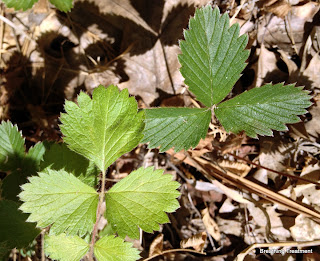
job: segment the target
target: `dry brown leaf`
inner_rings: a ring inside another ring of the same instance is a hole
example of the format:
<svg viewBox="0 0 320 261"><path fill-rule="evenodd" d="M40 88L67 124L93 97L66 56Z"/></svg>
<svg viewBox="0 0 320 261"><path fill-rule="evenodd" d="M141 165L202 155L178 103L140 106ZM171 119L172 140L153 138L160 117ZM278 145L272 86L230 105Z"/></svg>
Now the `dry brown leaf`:
<svg viewBox="0 0 320 261"><path fill-rule="evenodd" d="M219 166L223 168L240 176L244 177L248 174L251 169L251 167L246 164L246 163L229 161L228 160L218 161Z"/></svg>
<svg viewBox="0 0 320 261"><path fill-rule="evenodd" d="M284 18L288 13L291 9L291 6L287 1L283 0L279 0L275 1L266 1L262 4L264 4L264 9L267 11L272 13L281 18Z"/></svg>
<svg viewBox="0 0 320 261"><path fill-rule="evenodd" d="M301 214L296 217L295 221L295 225L290 228L291 234L295 241L310 241L318 239L320 239L320 224L317 223L309 218Z"/></svg>
<svg viewBox="0 0 320 261"><path fill-rule="evenodd" d="M283 145L277 146L277 144L275 140L267 138L264 138L262 142L261 143L261 148L259 157L259 161L260 165L265 166L273 170L276 170L280 172L287 172L287 168L288 167L289 160L292 156L288 150L288 146ZM275 182L279 175L273 172L269 171L267 171L267 176Z"/></svg>
<svg viewBox="0 0 320 261"><path fill-rule="evenodd" d="M220 231L218 226L214 219L210 216L209 210L210 209L206 208L201 211L202 216L202 220L205 226L208 233L218 242L220 241L221 237Z"/></svg>
<svg viewBox="0 0 320 261"><path fill-rule="evenodd" d="M187 239L182 240L180 243L180 247L182 248L186 248L191 247L195 249L196 251L203 252L203 251L207 236L206 232L201 232Z"/></svg>
<svg viewBox="0 0 320 261"><path fill-rule="evenodd" d="M309 113L312 115L312 119L309 121L305 123L305 126L307 131L309 135L311 140L316 142L319 136L320 132L320 102L318 101L309 109Z"/></svg>
<svg viewBox="0 0 320 261"><path fill-rule="evenodd" d="M287 74L282 71L277 67L277 63L279 59L274 52L268 50L262 42L258 60L258 64L256 74L256 80L254 85L259 87L266 83L273 82L273 83L277 83L285 81L287 78Z"/></svg>
<svg viewBox="0 0 320 261"><path fill-rule="evenodd" d="M304 45L305 41L313 27L312 20L314 16L319 10L319 4L315 2L309 2L305 4L300 6L293 6L291 10L288 14L285 19L269 14L264 17L264 19L261 19L258 28L258 34L257 39L260 44L264 43L267 48L271 48L277 46L282 50L290 54L294 52L299 54L301 49Z"/></svg>
<svg viewBox="0 0 320 261"><path fill-rule="evenodd" d="M305 71L304 69L303 76L304 76L308 77L308 81L310 81L311 82L311 86L314 87L319 88L320 84L320 75L319 71L320 65L320 56L319 54L315 54L317 55L314 55Z"/></svg>
<svg viewBox="0 0 320 261"><path fill-rule="evenodd" d="M163 239L164 237L162 233L158 235L157 236L152 242L150 246L149 253L149 257L156 255L161 254L163 250Z"/></svg>
<svg viewBox="0 0 320 261"><path fill-rule="evenodd" d="M204 154L213 150L212 142L213 142L214 137L210 135L211 136L207 136L204 140L202 138L199 143L196 147L196 148L188 150L188 151L191 155L191 157L200 157Z"/></svg>

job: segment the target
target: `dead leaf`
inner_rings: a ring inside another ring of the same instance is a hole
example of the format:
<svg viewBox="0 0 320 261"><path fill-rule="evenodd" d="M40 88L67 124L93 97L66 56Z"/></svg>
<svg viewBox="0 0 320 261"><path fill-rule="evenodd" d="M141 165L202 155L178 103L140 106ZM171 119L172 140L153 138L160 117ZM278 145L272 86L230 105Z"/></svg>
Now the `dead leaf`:
<svg viewBox="0 0 320 261"><path fill-rule="evenodd" d="M244 177L248 174L251 169L251 167L246 164L246 163L229 161L228 160L218 161L219 166L242 177Z"/></svg>
<svg viewBox="0 0 320 261"><path fill-rule="evenodd" d="M196 148L188 150L188 151L191 155L191 157L200 157L204 154L208 152L211 152L213 149L212 143L214 138L210 135L211 136L207 136L204 140L202 138L199 143L196 147Z"/></svg>
<svg viewBox="0 0 320 261"><path fill-rule="evenodd" d="M163 239L164 237L162 233L158 235L157 236L152 242L150 245L149 253L149 257L156 255L161 254L163 250Z"/></svg>
<svg viewBox="0 0 320 261"><path fill-rule="evenodd" d="M264 44L267 48L271 48L275 46L284 51L290 54L296 53L299 54L301 49L304 45L305 41L313 27L312 19L319 9L319 4L315 2L309 2L305 4L300 6L293 6L291 10L288 14L285 19L275 16L271 14L267 14L264 18L260 20L258 27L258 32L257 39L260 44Z"/></svg>
<svg viewBox="0 0 320 261"><path fill-rule="evenodd" d="M218 242L220 241L221 237L220 231L218 226L216 222L214 220L210 215L208 208L206 208L201 211L202 216L202 220L205 226L208 233Z"/></svg>
<svg viewBox="0 0 320 261"><path fill-rule="evenodd" d="M295 225L290 228L291 234L295 241L312 241L318 239L320 239L320 225L309 218L301 214L296 217L295 221Z"/></svg>
<svg viewBox="0 0 320 261"><path fill-rule="evenodd" d="M191 247L195 249L196 251L203 252L203 251L207 236L206 232L201 232L187 239L182 240L180 243L180 247L182 248L186 248Z"/></svg>
<svg viewBox="0 0 320 261"><path fill-rule="evenodd" d="M256 74L256 80L254 85L259 87L266 83L273 82L273 83L277 83L282 82L286 80L288 76L285 72L281 71L277 66L277 63L279 59L275 52L269 51L262 42L260 51L259 56Z"/></svg>
<svg viewBox="0 0 320 261"><path fill-rule="evenodd" d="M288 13L291 9L291 6L287 1L283 0L279 0L275 1L264 1L268 3L265 4L264 2L264 9L268 12L270 12L281 18L284 18Z"/></svg>

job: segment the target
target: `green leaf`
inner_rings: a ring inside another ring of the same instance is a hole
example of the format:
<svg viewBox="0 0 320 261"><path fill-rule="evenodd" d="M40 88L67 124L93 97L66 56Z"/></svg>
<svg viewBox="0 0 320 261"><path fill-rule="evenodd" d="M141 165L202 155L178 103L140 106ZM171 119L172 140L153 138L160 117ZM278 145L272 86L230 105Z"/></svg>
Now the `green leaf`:
<svg viewBox="0 0 320 261"><path fill-rule="evenodd" d="M88 252L89 248L89 244L81 238L77 236L68 236L65 234L61 234L56 236L55 235L45 236L45 253L50 256L51 259L59 260L64 261L78 261Z"/></svg>
<svg viewBox="0 0 320 261"><path fill-rule="evenodd" d="M106 236L97 241L94 247L94 253L98 261L134 261L140 259L139 252L138 250L132 247L132 243L126 242L124 242L122 238L111 236Z"/></svg>
<svg viewBox="0 0 320 261"><path fill-rule="evenodd" d="M18 210L19 204L13 201L7 200L1 200L0 203L0 243L4 248L11 249L16 247L19 248L23 248L28 246L40 232L40 230L36 228L34 223L26 223L26 219L28 218L28 215Z"/></svg>
<svg viewBox="0 0 320 261"><path fill-rule="evenodd" d="M19 168L14 170L6 176L1 185L1 195L3 198L19 202L18 195L21 191L21 185L27 182L27 176L35 175L39 167L40 162L42 159L45 152L45 147L43 143L39 142L34 147L30 148L27 155L23 158L17 159L16 163Z"/></svg>
<svg viewBox="0 0 320 261"><path fill-rule="evenodd" d="M2 0L6 5L7 7L12 8L13 8L18 11L18 10L23 9L24 11L31 8L34 4L35 3L39 1L40 0Z"/></svg>
<svg viewBox="0 0 320 261"><path fill-rule="evenodd" d="M295 115L301 115L307 112L305 109L311 105L310 97L307 92L302 90L302 87L296 87L292 84L285 86L281 83L275 85L267 84L259 88L255 88L241 94L232 99L218 105L215 109L215 115L227 131L238 133L241 131L245 131L248 136L255 138L258 134L272 136L272 132L271 129L282 131L287 130L286 123L297 123L300 119Z"/></svg>
<svg viewBox="0 0 320 261"><path fill-rule="evenodd" d="M6 176L1 185L1 197L5 198L6 199L14 201L19 202L18 194L21 192L21 185L27 182L27 177L28 173L27 173L22 170L15 170L10 173L10 174ZM30 170L29 175L34 175L36 172L31 171Z"/></svg>
<svg viewBox="0 0 320 261"><path fill-rule="evenodd" d="M27 163L27 165L31 165L29 168L33 167L34 169L39 170L40 163L43 159L43 157L46 151L46 146L47 142L39 142L29 149L28 153L24 161L24 163Z"/></svg>
<svg viewBox="0 0 320 261"><path fill-rule="evenodd" d="M82 182L71 174L63 170L58 171L46 169L46 172L40 172L38 176L29 177L29 182L22 186L22 191L19 195L20 199L24 202L19 209L26 213L31 213L27 221L32 222L37 222L37 226L43 228L53 224L49 232L54 235L67 231L68 234L74 235L78 233L82 237L86 232L91 231L96 220L96 212L98 201L98 193L92 188Z"/></svg>
<svg viewBox="0 0 320 261"><path fill-rule="evenodd" d="M58 170L63 169L68 172L71 173L78 178L83 182L90 186L95 186L97 182L97 176L99 171L93 162L91 162L87 159L71 150L67 147L65 143L58 144L54 143L47 147L49 147L46 152L43 160L40 165L41 169L45 169L47 167L54 170Z"/></svg>
<svg viewBox="0 0 320 261"><path fill-rule="evenodd" d="M180 46L182 54L178 56L182 66L180 70L185 79L185 83L189 86L190 91L193 92L198 100L208 107L210 107L222 101L231 90L236 81L238 80L242 71L246 66L245 61L248 57L249 51L245 49L248 39L246 35L239 36L239 25L235 24L230 27L229 22L229 18L227 13L221 16L218 8L212 9L211 5L206 7L196 10L195 16L189 20L189 30L184 31L185 41L180 41Z"/></svg>
<svg viewBox="0 0 320 261"><path fill-rule="evenodd" d="M57 7L60 11L66 12L70 11L73 6L72 1L74 0L50 0L50 4L51 3Z"/></svg>
<svg viewBox="0 0 320 261"><path fill-rule="evenodd" d="M174 146L176 151L183 149L187 150L191 147L196 147L201 138L205 138L211 118L211 113L210 109L186 108L157 108L155 109L149 109L145 110L146 114L146 121L145 119L146 126L144 132L144 137L143 142L151 141L148 146L150 148L154 148L160 146L160 152L163 152Z"/></svg>
<svg viewBox="0 0 320 261"><path fill-rule="evenodd" d="M24 142L22 135L18 130L17 126L13 126L11 122L2 121L0 127L0 169L4 171L10 170L14 170L20 167L23 158L25 153Z"/></svg>
<svg viewBox="0 0 320 261"><path fill-rule="evenodd" d="M0 242L0 261L5 261L9 260L9 256L11 252L12 248L9 246L8 245L6 241L4 242Z"/></svg>
<svg viewBox="0 0 320 261"><path fill-rule="evenodd" d="M139 231L138 226L143 230L147 232L153 232L153 230L159 230L159 224L170 222L165 212L173 212L180 206L176 199L180 193L176 190L179 186L179 182L172 181L172 176L168 174L163 175L163 170L153 170L153 166L145 169L141 168L135 171L112 187L106 194L106 214L108 222L112 224L113 230L118 232L121 237L125 237L127 235L132 238L139 238Z"/></svg>
<svg viewBox="0 0 320 261"><path fill-rule="evenodd" d="M66 101L65 107L67 114L62 114L60 119L63 124L59 127L64 135L64 141L68 144L71 149L93 161L103 173L117 158L130 151L138 145L143 136L142 132L144 128L144 112L137 113L138 108L137 103L134 97L128 97L128 90L126 89L120 92L116 86L111 85L107 89L100 85L99 87L94 90L92 100L86 93L81 93L78 97L78 107L74 102Z"/></svg>

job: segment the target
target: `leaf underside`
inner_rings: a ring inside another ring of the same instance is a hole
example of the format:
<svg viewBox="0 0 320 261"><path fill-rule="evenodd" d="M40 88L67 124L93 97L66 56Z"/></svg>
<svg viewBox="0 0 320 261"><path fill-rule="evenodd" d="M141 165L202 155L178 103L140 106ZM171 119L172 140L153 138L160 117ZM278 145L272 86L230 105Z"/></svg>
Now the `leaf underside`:
<svg viewBox="0 0 320 261"><path fill-rule="evenodd" d="M78 234L81 236L92 230L93 225L96 220L96 212L98 201L98 193L92 188L82 182L71 174L63 170L56 171L47 168L45 172L40 172L38 176L29 177L29 182L22 186L22 191L19 195L20 199L24 202L19 209L26 213L31 213L27 221L32 222L37 222L37 226L43 228L53 224L49 232L54 235L66 232L72 235Z"/></svg>
<svg viewBox="0 0 320 261"><path fill-rule="evenodd" d="M145 119L146 126L144 132L143 142L150 142L148 146L150 148L160 147L160 152L163 152L174 146L176 151L183 149L187 150L191 147L196 147L201 138L205 138L211 117L211 113L210 109L186 108L155 108L155 109L146 109L146 121Z"/></svg>
<svg viewBox="0 0 320 261"><path fill-rule="evenodd" d="M68 236L64 234L45 236L45 253L52 259L63 261L78 261L88 252L89 248L89 244L87 243L81 238L77 236Z"/></svg>
<svg viewBox="0 0 320 261"><path fill-rule="evenodd" d="M138 227L147 232L152 232L159 229L159 224L170 222L165 212L173 212L180 206L176 199L180 193L176 190L179 186L179 182L172 181L172 176L167 174L163 176L163 170L153 170L153 166L145 169L141 168L135 171L112 187L106 194L106 214L108 222L110 222L113 230L117 232L122 237L128 236L131 238L139 238L139 231Z"/></svg>
<svg viewBox="0 0 320 261"><path fill-rule="evenodd" d="M235 83L239 78L242 71L246 66L245 62L249 55L249 51L245 49L248 39L247 35L243 35L239 37L239 24L235 24L230 27L228 14L226 13L221 16L218 8L212 9L211 5L197 10L196 9L195 16L189 20L189 30L184 31L185 40L180 42L180 46L182 54L179 55L179 60L182 66L180 70L185 79L185 83L189 86L189 90L194 93L197 99L202 102L205 106L210 107L222 101L231 90Z"/></svg>
<svg viewBox="0 0 320 261"><path fill-rule="evenodd" d="M282 131L287 130L286 123L297 123L300 119L295 115L301 115L307 112L305 109L311 105L310 98L307 92L302 90L302 87L296 87L292 84L285 86L281 83L275 85L267 84L259 88L255 88L241 94L232 99L218 105L215 109L215 115L226 130L235 133L243 131L250 137L256 138L258 134L272 136L273 134L271 129Z"/></svg>
<svg viewBox="0 0 320 261"><path fill-rule="evenodd" d="M98 261L123 261L121 260L130 261L134 261L140 259L139 252L137 249L132 247L132 243L126 242L124 242L122 238L111 236L105 236L98 240L95 244L94 249L94 253Z"/></svg>
<svg viewBox="0 0 320 261"><path fill-rule="evenodd" d="M107 88L100 86L93 91L92 99L86 94L82 92L78 97L78 105L70 101L66 101L65 106L66 113L61 114L60 119L63 125L59 125L64 136L64 140L69 146L69 148L84 156L95 163L99 169L103 172L118 158L131 150L138 145L143 136L142 132L144 128L144 112L137 113L138 108L137 103L134 97L128 97L128 90L126 89L120 92L117 87L112 85Z"/></svg>

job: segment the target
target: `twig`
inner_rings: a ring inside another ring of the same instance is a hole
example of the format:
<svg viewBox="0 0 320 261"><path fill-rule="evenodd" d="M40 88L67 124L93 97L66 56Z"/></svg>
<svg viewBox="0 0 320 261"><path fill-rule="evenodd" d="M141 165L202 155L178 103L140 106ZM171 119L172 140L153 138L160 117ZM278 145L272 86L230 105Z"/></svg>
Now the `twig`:
<svg viewBox="0 0 320 261"><path fill-rule="evenodd" d="M164 251L159 254L154 255L143 260L144 261L148 261L153 259L159 256L161 256L168 253L181 252L189 252L198 254L203 255L207 255L204 253L189 249L171 249L169 250Z"/></svg>
<svg viewBox="0 0 320 261"><path fill-rule="evenodd" d="M95 241L95 239L97 235L98 228L98 224L102 215L103 214L101 210L103 209L102 207L104 200L105 192L104 194L105 188L106 176L106 172L105 170L102 174L102 179L101 190L99 194L99 201L96 214L96 222L95 222L92 234L91 243L90 242L89 260L92 261L93 261L93 253Z"/></svg>

